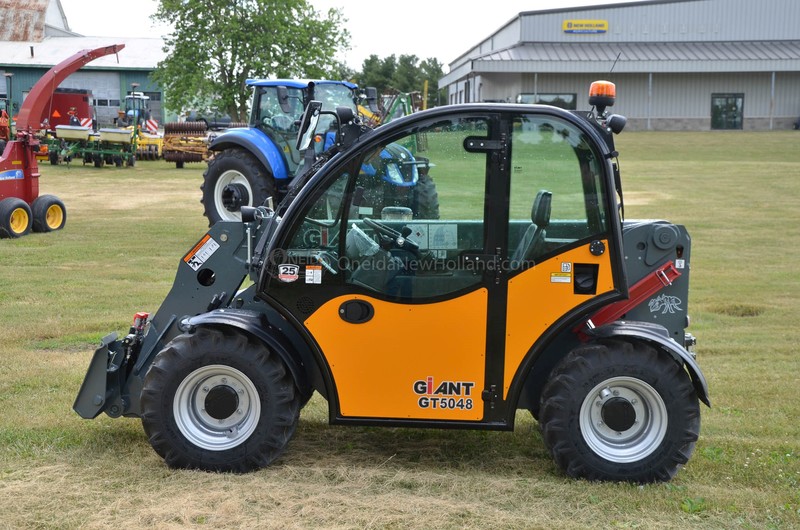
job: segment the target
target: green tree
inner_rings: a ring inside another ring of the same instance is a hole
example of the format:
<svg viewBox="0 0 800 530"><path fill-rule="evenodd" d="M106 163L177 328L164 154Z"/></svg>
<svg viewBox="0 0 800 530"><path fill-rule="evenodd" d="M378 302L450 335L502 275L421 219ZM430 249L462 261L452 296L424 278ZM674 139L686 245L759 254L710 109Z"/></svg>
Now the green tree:
<svg viewBox="0 0 800 530"><path fill-rule="evenodd" d="M166 59L159 63L153 77L164 88L166 108L178 112L185 109L211 107L216 110L227 113L237 121L245 121L251 96L245 85L245 79L266 77L307 78L337 77L350 71L334 57L341 51L348 49L349 33L345 28L341 11L332 8L324 15L316 10L305 0L161 0L153 19L170 24L175 29L165 40Z"/></svg>
<svg viewBox="0 0 800 530"><path fill-rule="evenodd" d="M428 108L433 107L446 100L438 91L438 80L444 76L441 63L433 57L421 61L414 55L402 55L398 58L392 55L382 59L373 54L362 62L362 71L356 75L356 82L362 87L375 86L380 94L387 94L395 92L423 92L424 82L428 81Z"/></svg>

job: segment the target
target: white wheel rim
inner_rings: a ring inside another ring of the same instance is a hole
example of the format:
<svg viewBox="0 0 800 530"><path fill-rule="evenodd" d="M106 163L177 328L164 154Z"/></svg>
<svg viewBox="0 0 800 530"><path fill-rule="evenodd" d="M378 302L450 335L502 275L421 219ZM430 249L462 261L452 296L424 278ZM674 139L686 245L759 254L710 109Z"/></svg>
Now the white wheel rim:
<svg viewBox="0 0 800 530"><path fill-rule="evenodd" d="M604 381L592 389L587 395L581 406L579 418L581 432L584 440L593 452L604 459L618 463L629 463L639 461L651 454L656 450L665 438L668 424L668 414L664 401L654 388L642 380L630 377L615 377ZM635 414L635 419L628 428L618 430L604 422L603 409L612 399L619 403L626 403L625 407Z"/></svg>
<svg viewBox="0 0 800 530"><path fill-rule="evenodd" d="M240 445L256 430L261 414L261 404L256 387L248 377L237 369L224 365L210 365L198 369L189 374L178 386L173 403L173 413L178 429L189 442L198 447L213 451L223 451ZM224 417L214 416L206 410L207 396L214 391L235 392L237 402L230 414Z"/></svg>
<svg viewBox="0 0 800 530"><path fill-rule="evenodd" d="M223 191L227 185L238 184L244 186L247 191L249 199L247 206L252 206L253 191L249 182L241 172L234 170L229 170L222 173L217 181L214 191L214 202L216 211L219 213L221 220L228 221L241 221L241 214L239 211L233 212L227 209L223 201Z"/></svg>

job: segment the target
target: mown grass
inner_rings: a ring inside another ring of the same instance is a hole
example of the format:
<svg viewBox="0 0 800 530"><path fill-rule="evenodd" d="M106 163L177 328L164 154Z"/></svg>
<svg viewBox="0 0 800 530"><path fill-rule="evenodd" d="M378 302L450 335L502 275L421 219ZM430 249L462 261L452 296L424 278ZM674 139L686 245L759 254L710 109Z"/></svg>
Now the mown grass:
<svg viewBox="0 0 800 530"><path fill-rule="evenodd" d="M629 218L664 218L687 225L693 237L691 311L701 365L709 381L713 408L703 408L702 433L693 458L671 483L643 486L591 483L564 478L547 455L533 420L521 413L513 433L331 427L327 423L326 403L316 396L302 413L298 430L285 456L273 467L243 476L169 470L150 447L137 419L83 421L70 409L96 343L110 330L124 331L136 310L155 310L170 287L177 261L206 228L199 200L200 164L179 171L164 162L139 162L135 168L42 167L41 192L58 194L68 206L68 225L62 232L0 242L0 528L257 528L685 528L800 528L800 426L798 334L800 282L796 271L800 253L800 152L797 132L766 133L625 133L618 138Z"/></svg>

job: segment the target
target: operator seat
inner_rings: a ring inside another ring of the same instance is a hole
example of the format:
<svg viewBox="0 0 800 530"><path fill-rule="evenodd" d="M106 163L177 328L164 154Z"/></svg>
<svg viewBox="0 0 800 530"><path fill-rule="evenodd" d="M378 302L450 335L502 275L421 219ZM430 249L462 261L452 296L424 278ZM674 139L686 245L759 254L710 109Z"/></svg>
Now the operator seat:
<svg viewBox="0 0 800 530"><path fill-rule="evenodd" d="M531 217L532 223L526 230L517 247L512 256L512 264L519 268L523 262L532 260L543 253L546 233L546 229L549 224L551 212L552 196L552 192L545 190L540 190L537 194L534 200L531 211Z"/></svg>

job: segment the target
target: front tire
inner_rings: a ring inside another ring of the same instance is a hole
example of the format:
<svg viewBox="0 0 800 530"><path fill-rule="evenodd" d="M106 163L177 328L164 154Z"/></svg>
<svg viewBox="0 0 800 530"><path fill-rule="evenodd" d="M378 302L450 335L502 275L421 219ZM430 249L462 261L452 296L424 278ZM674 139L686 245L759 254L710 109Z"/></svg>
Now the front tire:
<svg viewBox="0 0 800 530"><path fill-rule="evenodd" d="M204 212L209 221L209 227L219 221L241 221L241 206L261 206L270 195L274 197L275 187L273 175L253 155L242 149L227 149L218 153L209 161L207 169L204 173L204 181L201 187Z"/></svg>
<svg viewBox="0 0 800 530"><path fill-rule="evenodd" d="M31 229L31 224L32 213L28 204L20 198L12 197L0 200L0 238L18 238L28 234Z"/></svg>
<svg viewBox="0 0 800 530"><path fill-rule="evenodd" d="M699 435L700 417L698 397L687 372L671 357L646 344L611 340L603 343L579 347L571 352L554 370L542 393L540 412L540 425L544 440L555 461L567 475L592 480L627 481L641 483L670 480L691 455Z"/></svg>
<svg viewBox="0 0 800 530"><path fill-rule="evenodd" d="M222 471L245 472L267 466L283 453L296 428L300 407L300 398L292 378L281 359L262 343L238 331L201 328L194 333L177 336L159 353L146 375L142 392L142 423L151 445L170 467Z"/></svg>

